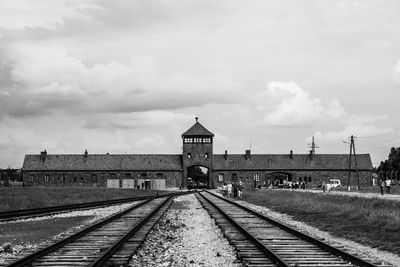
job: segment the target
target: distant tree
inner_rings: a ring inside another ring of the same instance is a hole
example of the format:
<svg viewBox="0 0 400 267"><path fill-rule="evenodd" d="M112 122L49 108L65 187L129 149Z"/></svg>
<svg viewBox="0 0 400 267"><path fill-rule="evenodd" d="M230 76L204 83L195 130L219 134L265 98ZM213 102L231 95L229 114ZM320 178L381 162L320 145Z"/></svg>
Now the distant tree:
<svg viewBox="0 0 400 267"><path fill-rule="evenodd" d="M396 170L399 171L400 169L400 147L392 147L388 156L388 159L384 161L381 162L379 168L378 166L378 171L383 171L383 172Z"/></svg>

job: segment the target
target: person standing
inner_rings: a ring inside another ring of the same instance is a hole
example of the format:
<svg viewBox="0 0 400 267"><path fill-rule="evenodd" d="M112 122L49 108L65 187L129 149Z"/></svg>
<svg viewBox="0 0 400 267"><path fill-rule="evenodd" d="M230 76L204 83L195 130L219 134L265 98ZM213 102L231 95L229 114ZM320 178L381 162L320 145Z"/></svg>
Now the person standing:
<svg viewBox="0 0 400 267"><path fill-rule="evenodd" d="M385 195L384 194L385 181L383 179L379 181L381 182L379 183L380 187L381 195Z"/></svg>
<svg viewBox="0 0 400 267"><path fill-rule="evenodd" d="M238 194L237 191L237 184L235 182L232 184L233 196L235 198L236 198Z"/></svg>
<svg viewBox="0 0 400 267"><path fill-rule="evenodd" d="M390 194L391 180L389 179L387 179L385 183L386 187L386 193L389 194Z"/></svg>
<svg viewBox="0 0 400 267"><path fill-rule="evenodd" d="M227 185L225 182L224 185L222 187L222 193L225 198L227 195Z"/></svg>
<svg viewBox="0 0 400 267"><path fill-rule="evenodd" d="M227 187L227 192L228 198L231 198L232 196L232 185L229 181Z"/></svg>
<svg viewBox="0 0 400 267"><path fill-rule="evenodd" d="M239 183L237 187L238 193L238 198L242 198L242 188L243 184L242 186L242 181L239 181Z"/></svg>

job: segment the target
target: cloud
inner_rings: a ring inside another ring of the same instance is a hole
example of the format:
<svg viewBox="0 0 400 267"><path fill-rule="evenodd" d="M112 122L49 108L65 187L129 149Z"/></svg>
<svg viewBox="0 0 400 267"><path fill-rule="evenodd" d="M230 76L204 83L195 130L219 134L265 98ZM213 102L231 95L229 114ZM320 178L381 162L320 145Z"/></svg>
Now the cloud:
<svg viewBox="0 0 400 267"><path fill-rule="evenodd" d="M377 121L383 121L388 119L388 116L386 115L380 115L362 116L357 114L353 114L345 118L344 119L345 123L349 125L354 124L362 124L371 123Z"/></svg>
<svg viewBox="0 0 400 267"><path fill-rule="evenodd" d="M400 85L400 59L394 69L395 81L399 83Z"/></svg>
<svg viewBox="0 0 400 267"><path fill-rule="evenodd" d="M174 109L192 106L200 106L210 103L228 103L241 98L235 92L242 84L225 75L196 75L184 71L172 72L161 67L152 56L139 56L133 57L126 63L119 63L114 61L106 63L99 63L89 66L81 59L56 48L45 48L33 45L28 46L20 45L8 49L8 67L4 67L3 75L7 74L12 86L4 86L0 100L3 104L0 108L0 114L14 116L45 114L58 110L74 113L90 112L105 113L124 113L166 109ZM14 108L18 102L18 110Z"/></svg>
<svg viewBox="0 0 400 267"><path fill-rule="evenodd" d="M99 10L100 8L94 5L92 0L64 0L60 1L46 0L38 0L34 2L27 0L19 0L17 1L1 1L0 6L1 13L0 20L0 28L11 29L13 30L28 27L42 27L52 29L64 22L65 19L72 19L76 18L85 19L89 19L88 12L90 10Z"/></svg>
<svg viewBox="0 0 400 267"><path fill-rule="evenodd" d="M341 131L317 132L313 135L319 140L324 141L343 140L347 140L348 137L352 135L363 138L374 137L394 132L394 130L390 128L383 128L377 127L373 125L363 125L359 124L357 125L351 125L347 127Z"/></svg>
<svg viewBox="0 0 400 267"><path fill-rule="evenodd" d="M337 99L334 99L326 101L322 101L321 99L312 97L310 93L296 84L295 82L284 82L274 81L268 83L268 94L272 97L273 101L277 103L273 109L265 118L266 122L272 125L288 126L291 125L306 125L320 121L340 118L346 114L344 108Z"/></svg>
<svg viewBox="0 0 400 267"><path fill-rule="evenodd" d="M94 114L83 123L83 128L88 129L103 129L113 131L120 129L144 129L149 128L160 127L171 128L171 125L181 125L193 120L195 115L186 115L181 113L170 111L148 111L146 112L139 112L124 114Z"/></svg>

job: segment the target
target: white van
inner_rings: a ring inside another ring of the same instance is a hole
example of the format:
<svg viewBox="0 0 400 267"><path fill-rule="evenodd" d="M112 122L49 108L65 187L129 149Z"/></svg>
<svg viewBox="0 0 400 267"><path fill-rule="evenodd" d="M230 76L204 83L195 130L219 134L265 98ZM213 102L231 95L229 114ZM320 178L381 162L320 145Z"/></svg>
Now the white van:
<svg viewBox="0 0 400 267"><path fill-rule="evenodd" d="M342 187L341 186L341 181L337 179L330 179L329 182L331 184L332 188Z"/></svg>

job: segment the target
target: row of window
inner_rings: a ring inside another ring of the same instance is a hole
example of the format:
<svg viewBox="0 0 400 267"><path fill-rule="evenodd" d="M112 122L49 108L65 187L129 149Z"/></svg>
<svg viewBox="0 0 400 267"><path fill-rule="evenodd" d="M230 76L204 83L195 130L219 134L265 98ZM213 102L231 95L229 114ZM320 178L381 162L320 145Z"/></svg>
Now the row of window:
<svg viewBox="0 0 400 267"><path fill-rule="evenodd" d="M311 177L300 177L298 178L299 182L305 181L303 182L309 182L310 184L311 180L312 182ZM223 182L225 178L224 175L224 173L220 173L218 176L218 180L219 182ZM260 175L257 173L256 172L253 176L254 181L258 182L260 179ZM232 173L232 182L237 182L237 173Z"/></svg>
<svg viewBox="0 0 400 267"><path fill-rule="evenodd" d="M211 143L212 141L212 139L208 137L200 138L202 137L195 137L193 138L189 137L185 137L184 139L184 143L187 144L191 144L195 143L193 144L204 143L202 144Z"/></svg>
<svg viewBox="0 0 400 267"><path fill-rule="evenodd" d="M66 182L66 178L65 174L61 174L57 176L54 177L50 177L50 175L45 173L44 178L44 182L46 183L50 183L52 178L53 178L52 181L55 182L65 183ZM91 176L91 182L96 183L98 182L98 174L93 173ZM35 179L35 174L31 173L29 176L29 181L34 183ZM124 178L128 179L133 177L134 176L130 173L126 173L124 177ZM116 175L115 173L111 173L109 177L112 179L116 179ZM140 173L140 178L147 178L147 173L142 173L141 175ZM163 178L163 174L162 173L158 173L156 174L157 178ZM78 178L74 176L73 181L74 182L78 182ZM80 182L84 181L84 177L80 177Z"/></svg>
<svg viewBox="0 0 400 267"><path fill-rule="evenodd" d="M207 158L205 159L209 158L209 153L204 153L204 158ZM190 153L188 153L187 156L188 159L191 159L192 158L192 154Z"/></svg>

